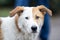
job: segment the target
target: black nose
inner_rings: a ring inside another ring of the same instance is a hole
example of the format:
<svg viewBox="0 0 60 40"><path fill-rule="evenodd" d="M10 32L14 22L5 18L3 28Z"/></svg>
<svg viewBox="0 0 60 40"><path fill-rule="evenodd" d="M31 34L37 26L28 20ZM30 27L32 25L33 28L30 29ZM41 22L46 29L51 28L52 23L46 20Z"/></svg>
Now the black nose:
<svg viewBox="0 0 60 40"><path fill-rule="evenodd" d="M36 32L35 31L37 30L37 26L33 26L31 27L32 31Z"/></svg>

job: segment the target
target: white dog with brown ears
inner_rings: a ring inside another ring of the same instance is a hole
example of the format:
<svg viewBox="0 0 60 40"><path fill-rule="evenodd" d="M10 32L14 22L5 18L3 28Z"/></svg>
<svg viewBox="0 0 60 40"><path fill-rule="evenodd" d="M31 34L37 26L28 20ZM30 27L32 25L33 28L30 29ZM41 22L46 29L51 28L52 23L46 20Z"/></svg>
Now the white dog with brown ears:
<svg viewBox="0 0 60 40"><path fill-rule="evenodd" d="M51 17L52 15L52 14L51 10L42 5L35 7L23 7L19 6L14 9L10 12L10 16L12 17L0 17L0 40L37 40L39 37L38 36L42 27L44 20L44 16L46 13L47 12Z"/></svg>

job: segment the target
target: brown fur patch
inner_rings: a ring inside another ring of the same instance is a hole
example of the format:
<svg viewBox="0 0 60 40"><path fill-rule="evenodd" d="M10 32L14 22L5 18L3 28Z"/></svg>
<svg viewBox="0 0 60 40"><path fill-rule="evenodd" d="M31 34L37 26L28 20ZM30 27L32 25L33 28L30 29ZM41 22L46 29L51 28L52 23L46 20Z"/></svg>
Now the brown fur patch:
<svg viewBox="0 0 60 40"><path fill-rule="evenodd" d="M34 7L32 11L33 13L33 15L34 21L38 23L39 24L42 19L43 22L44 18L43 12L42 14L37 7ZM40 19L36 19L36 16L40 17L38 18Z"/></svg>
<svg viewBox="0 0 60 40"><path fill-rule="evenodd" d="M52 11L43 5L42 5L35 7L32 9L34 21L38 23L39 24L41 20L43 23L44 19L44 15L46 14L46 11L51 17L52 15ZM36 19L36 16L40 17L38 18L40 19Z"/></svg>
<svg viewBox="0 0 60 40"><path fill-rule="evenodd" d="M0 40L3 40L3 38L1 26L2 22L0 18Z"/></svg>
<svg viewBox="0 0 60 40"><path fill-rule="evenodd" d="M52 15L52 11L43 5L37 6L38 9L42 9L46 15L46 11L51 17Z"/></svg>
<svg viewBox="0 0 60 40"><path fill-rule="evenodd" d="M20 16L20 13L22 13L24 9L24 7L17 6L17 7L10 12L10 17L14 16L16 13Z"/></svg>
<svg viewBox="0 0 60 40"><path fill-rule="evenodd" d="M18 15L16 15L15 19L15 23L18 30L20 33L21 30L18 25Z"/></svg>

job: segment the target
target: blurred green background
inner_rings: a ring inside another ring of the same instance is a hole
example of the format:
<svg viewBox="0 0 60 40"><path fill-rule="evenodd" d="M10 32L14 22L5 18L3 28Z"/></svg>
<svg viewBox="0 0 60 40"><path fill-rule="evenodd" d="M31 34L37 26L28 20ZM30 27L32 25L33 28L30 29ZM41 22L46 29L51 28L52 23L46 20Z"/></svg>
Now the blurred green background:
<svg viewBox="0 0 60 40"><path fill-rule="evenodd" d="M8 16L10 11L10 9L11 11L14 6L14 0L0 0L0 16ZM59 15L60 11L60 0L50 0L50 9L52 9L53 13L53 15Z"/></svg>
<svg viewBox="0 0 60 40"><path fill-rule="evenodd" d="M9 15L9 13L12 9L14 5L14 0L0 0L0 16L3 16L4 17Z"/></svg>

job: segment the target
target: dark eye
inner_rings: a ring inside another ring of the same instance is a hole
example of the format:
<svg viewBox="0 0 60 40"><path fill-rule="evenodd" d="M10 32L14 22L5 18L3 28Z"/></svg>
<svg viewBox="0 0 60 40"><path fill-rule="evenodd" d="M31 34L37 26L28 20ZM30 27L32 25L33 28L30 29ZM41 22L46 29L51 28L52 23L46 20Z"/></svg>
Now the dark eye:
<svg viewBox="0 0 60 40"><path fill-rule="evenodd" d="M30 19L27 17L25 17L25 19Z"/></svg>
<svg viewBox="0 0 60 40"><path fill-rule="evenodd" d="M37 16L36 15L36 19L39 19L41 17Z"/></svg>

